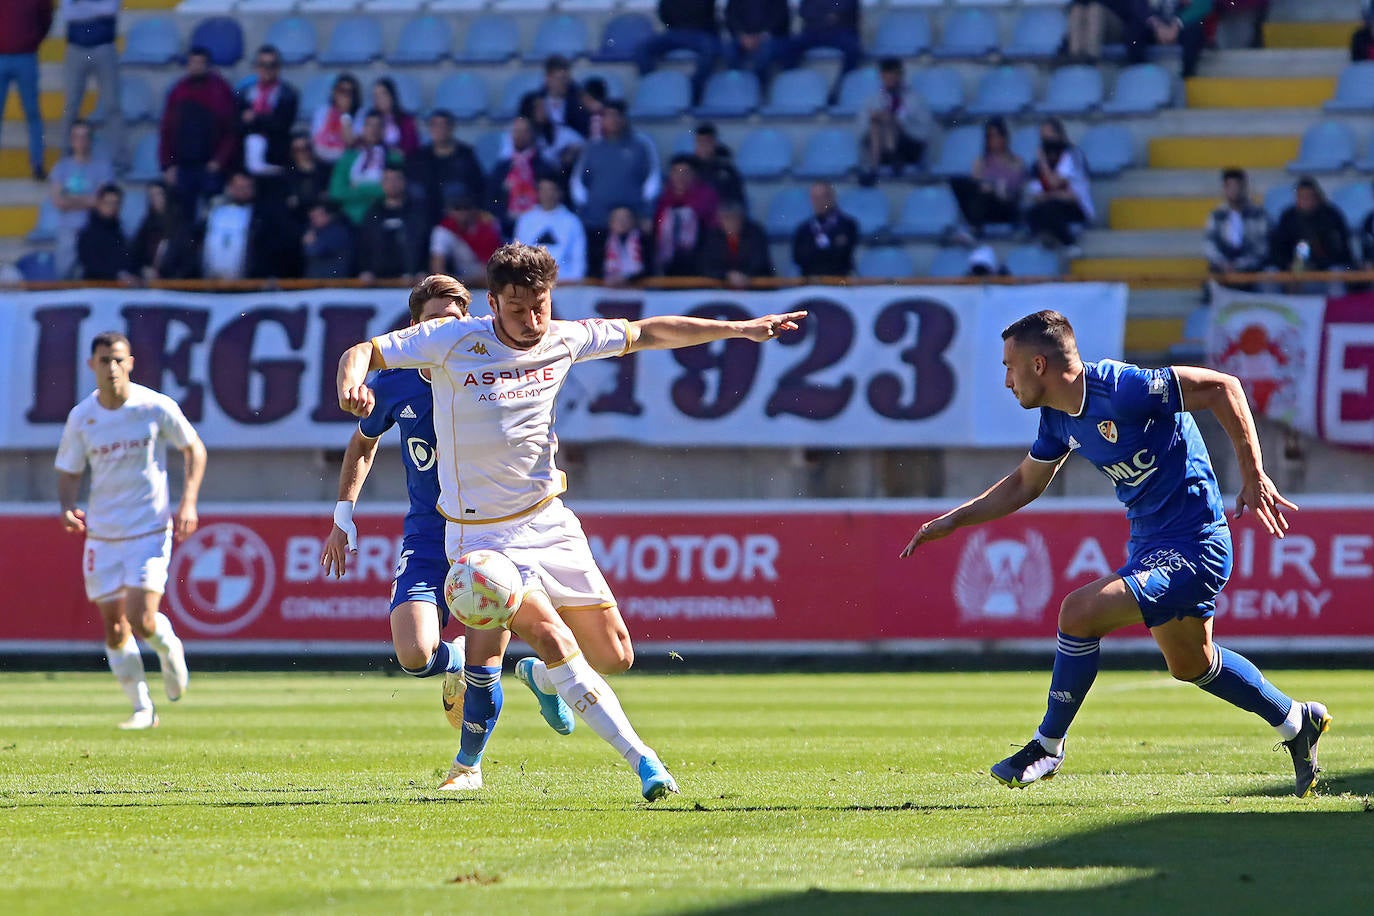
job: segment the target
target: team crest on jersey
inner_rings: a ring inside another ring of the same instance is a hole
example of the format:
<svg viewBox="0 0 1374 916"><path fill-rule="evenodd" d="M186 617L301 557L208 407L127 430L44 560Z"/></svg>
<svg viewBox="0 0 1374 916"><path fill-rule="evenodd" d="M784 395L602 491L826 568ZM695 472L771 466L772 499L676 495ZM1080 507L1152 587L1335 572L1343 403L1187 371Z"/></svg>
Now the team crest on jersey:
<svg viewBox="0 0 1374 916"><path fill-rule="evenodd" d="M977 532L968 541L961 555L954 579L954 596L961 612L960 621L1003 620L1038 621L1052 594L1053 574L1049 553L1044 539L1036 530L1026 530L1024 539L1007 538L992 540L986 532Z"/></svg>
<svg viewBox="0 0 1374 916"><path fill-rule="evenodd" d="M433 467L437 458L437 452L424 439L417 437L410 437L405 444L415 468L420 471L427 471Z"/></svg>
<svg viewBox="0 0 1374 916"><path fill-rule="evenodd" d="M1118 431L1114 422L1110 420L1105 420L1097 423L1097 429L1105 440L1114 445L1118 440Z"/></svg>
<svg viewBox="0 0 1374 916"><path fill-rule="evenodd" d="M399 414L400 418L409 419L416 419L417 415L410 404L406 404L400 412Z"/></svg>
<svg viewBox="0 0 1374 916"><path fill-rule="evenodd" d="M483 341L477 341L472 347L467 348L467 352L483 356L489 355L489 352Z"/></svg>

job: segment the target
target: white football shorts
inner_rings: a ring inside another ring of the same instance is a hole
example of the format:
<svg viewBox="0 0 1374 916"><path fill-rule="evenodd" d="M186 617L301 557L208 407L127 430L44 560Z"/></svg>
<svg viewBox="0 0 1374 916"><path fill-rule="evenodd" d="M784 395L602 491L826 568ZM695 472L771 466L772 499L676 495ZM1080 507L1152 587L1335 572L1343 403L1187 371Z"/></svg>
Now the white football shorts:
<svg viewBox="0 0 1374 916"><path fill-rule="evenodd" d="M616 603L610 588L595 561L579 520L560 500L556 499L534 514L506 524L484 525L465 525L449 522L446 527L446 553L451 562L472 550L485 549L502 553L520 569L526 586L538 588L547 594L553 607L558 611L591 610L614 607Z"/></svg>
<svg viewBox="0 0 1374 916"><path fill-rule="evenodd" d="M89 600L96 601L113 597L126 587L164 593L167 584L172 538L170 529L133 538L117 540L86 540L83 557L83 569L86 592Z"/></svg>

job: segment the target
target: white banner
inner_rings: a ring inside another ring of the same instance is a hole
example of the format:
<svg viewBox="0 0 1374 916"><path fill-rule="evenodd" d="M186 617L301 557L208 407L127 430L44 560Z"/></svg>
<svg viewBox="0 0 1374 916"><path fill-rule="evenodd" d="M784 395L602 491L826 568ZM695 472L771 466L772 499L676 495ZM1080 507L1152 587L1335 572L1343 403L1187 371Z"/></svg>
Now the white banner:
<svg viewBox="0 0 1374 916"><path fill-rule="evenodd" d="M831 447L1022 446L1034 436L1037 418L1003 389L1001 328L1025 313L1055 307L1073 320L1086 358L1121 357L1127 288L1118 284L1059 284L1027 287L808 287L770 292L696 291L619 291L571 286L554 294L557 317L641 317L668 313L739 319L801 308L811 311L802 331L765 346L733 340L681 351L648 351L576 367L562 395L558 425L560 439L571 442L625 440L654 445L800 446ZM54 448L67 413L94 382L85 364L91 337L102 330L119 329L132 339L136 380L175 397L211 448L339 447L353 422L336 407L334 379L338 356L352 344L407 322L404 290L333 290L227 295L158 291L80 290L8 295L0 322L10 343L0 431L4 448ZM481 293L473 310L487 311Z"/></svg>

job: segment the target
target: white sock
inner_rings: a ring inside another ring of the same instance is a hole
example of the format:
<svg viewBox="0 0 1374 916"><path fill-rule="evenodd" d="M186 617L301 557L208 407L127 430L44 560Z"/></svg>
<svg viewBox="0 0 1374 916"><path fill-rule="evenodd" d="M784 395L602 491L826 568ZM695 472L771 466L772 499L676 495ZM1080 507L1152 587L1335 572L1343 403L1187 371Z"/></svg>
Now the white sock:
<svg viewBox="0 0 1374 916"><path fill-rule="evenodd" d="M1065 741L1065 737L1053 738L1045 736L1037 730L1034 737L1048 753L1055 757L1062 756Z"/></svg>
<svg viewBox="0 0 1374 916"><path fill-rule="evenodd" d="M164 613L158 612L155 615L155 624L153 633L146 637L145 641L160 657L166 655L170 647L175 645L180 641L174 632L170 619Z"/></svg>
<svg viewBox="0 0 1374 916"><path fill-rule="evenodd" d="M144 664L135 640L131 636L121 648L106 648L109 667L132 704L135 712L150 709L152 704L145 676Z"/></svg>
<svg viewBox="0 0 1374 916"><path fill-rule="evenodd" d="M595 733L610 744L625 758L632 768L637 768L642 757L646 755L654 756L653 751L639 737L631 725L611 688L599 674L595 672L579 652L547 671L546 675L555 687L559 696L572 707Z"/></svg>
<svg viewBox="0 0 1374 916"><path fill-rule="evenodd" d="M533 682L537 689L546 694L553 695L559 693L550 677L547 667L544 661L536 659L531 669L531 675Z"/></svg>
<svg viewBox="0 0 1374 916"><path fill-rule="evenodd" d="M1285 721L1274 727L1276 732L1282 741L1290 741L1298 735L1302 727L1304 705L1294 701Z"/></svg>

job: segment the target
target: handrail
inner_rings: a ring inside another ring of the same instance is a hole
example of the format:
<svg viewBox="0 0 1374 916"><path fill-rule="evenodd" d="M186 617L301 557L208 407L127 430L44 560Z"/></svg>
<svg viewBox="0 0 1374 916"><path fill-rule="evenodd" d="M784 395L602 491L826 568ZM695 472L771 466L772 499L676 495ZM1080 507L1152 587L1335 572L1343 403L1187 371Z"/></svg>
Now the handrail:
<svg viewBox="0 0 1374 916"><path fill-rule="evenodd" d="M1114 282L1157 285L1164 282L1193 287L1206 278L1197 274L1136 274L1132 273L1091 277L978 276L950 278L907 277L891 278L817 277L751 279L742 289L755 290L787 289L807 285L836 286L870 286L887 285L916 286L1025 285L1051 283ZM53 291L83 289L157 289L220 293L330 289L408 289L411 284L398 280L377 280L366 283L357 279L331 280L309 279L270 279L266 280L162 280L132 283L101 281L53 281L0 284L0 290L25 291ZM1280 284L1321 282L1374 283L1374 270L1355 271L1253 272L1208 275L1222 285ZM678 290L731 288L721 281L704 277L650 277L630 286L612 286L592 280L559 284L593 286L619 290ZM473 278L466 284L475 289L485 289L485 278Z"/></svg>

